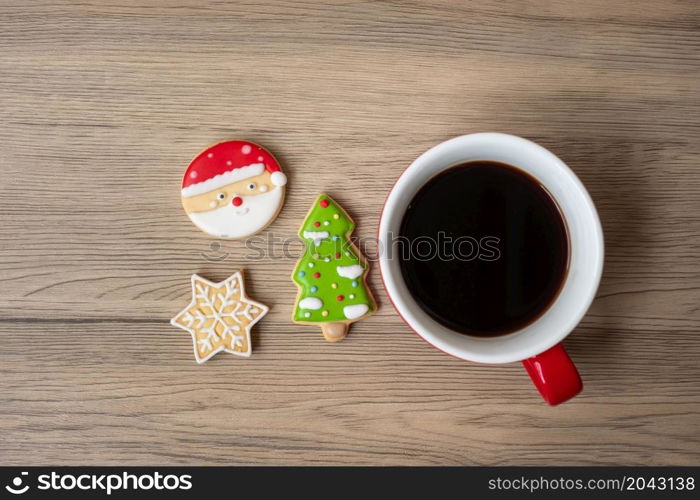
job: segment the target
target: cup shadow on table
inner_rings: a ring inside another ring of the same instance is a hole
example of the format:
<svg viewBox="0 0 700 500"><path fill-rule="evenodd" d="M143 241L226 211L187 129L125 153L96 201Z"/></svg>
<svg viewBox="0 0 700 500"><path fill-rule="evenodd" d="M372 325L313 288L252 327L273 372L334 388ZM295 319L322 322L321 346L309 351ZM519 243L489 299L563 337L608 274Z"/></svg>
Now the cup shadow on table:
<svg viewBox="0 0 700 500"><path fill-rule="evenodd" d="M571 167L585 185L597 208L603 229L605 244L605 261L600 285L593 304L582 321L563 343L582 374L588 395L598 395L609 394L606 389L595 383L597 368L620 360L624 351L625 337L629 332L621 322L620 311L609 297L619 290L619 277L629 270L629 260L635 258L634 252L640 251L640 246L624 244L636 238L635 232L640 226L636 224L631 225L626 222L631 213L640 220L646 217L647 207L638 201L644 199L639 190L645 188L632 183L623 185L622 176L596 178L598 169L613 165L621 172L629 171L634 165L634 149L631 143L615 138L601 148L601 137L577 140L576 155L569 155L566 146L559 151L553 144L552 149ZM605 385L614 382L606 378ZM606 377L611 375L606 369Z"/></svg>
<svg viewBox="0 0 700 500"><path fill-rule="evenodd" d="M553 132L541 136L521 134L545 146L557 155L576 173L588 190L597 208L603 229L605 244L605 258L603 274L596 298L584 319L564 342L567 350L578 367L584 381L584 391L587 396L610 396L609 388L623 382L620 377L627 379L633 374L611 373L609 369L601 372L600 368L613 366L622 359L629 343L630 328L624 325L625 314L611 297L621 291L621 278L630 273L630 261L644 260L644 244L643 222L653 215L646 203L650 187L645 177L631 175L644 164L653 161L649 156L654 150L653 145L643 144L621 129L620 121L625 119L615 112L615 102L607 107L597 98L595 103L582 99L576 107L569 101L563 104L572 115L590 119L591 123L579 122L572 128L563 123L560 133ZM551 124L561 120L562 114L554 98L537 110L541 120ZM589 109L596 109L595 118ZM610 110L601 113L601 108Z"/></svg>

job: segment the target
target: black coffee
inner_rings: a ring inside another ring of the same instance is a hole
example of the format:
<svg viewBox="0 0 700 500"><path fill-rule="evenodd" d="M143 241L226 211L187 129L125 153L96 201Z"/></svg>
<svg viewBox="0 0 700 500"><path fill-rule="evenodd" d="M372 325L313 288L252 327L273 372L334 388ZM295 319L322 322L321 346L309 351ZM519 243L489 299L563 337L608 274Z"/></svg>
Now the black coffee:
<svg viewBox="0 0 700 500"><path fill-rule="evenodd" d="M404 279L412 295L423 309L438 322L455 331L476 336L494 336L513 332L531 323L547 310L558 294L567 273L569 248L567 230L558 206L546 189L530 175L512 166L493 162L479 161L455 166L430 179L418 192L409 205L401 224L399 252L400 265Z"/></svg>

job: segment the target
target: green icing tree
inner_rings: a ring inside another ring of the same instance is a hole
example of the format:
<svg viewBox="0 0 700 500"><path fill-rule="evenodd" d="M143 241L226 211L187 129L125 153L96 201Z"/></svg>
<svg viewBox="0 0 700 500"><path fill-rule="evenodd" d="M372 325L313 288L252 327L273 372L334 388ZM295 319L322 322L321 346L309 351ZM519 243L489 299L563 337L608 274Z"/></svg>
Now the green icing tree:
<svg viewBox="0 0 700 500"><path fill-rule="evenodd" d="M327 195L322 194L315 201L299 231L299 235L306 243L305 252L297 263L292 276L293 280L300 288L293 314L293 322L319 324L327 341L336 342L344 339L350 324L371 314L376 310L376 304L364 281L369 267L361 255L348 239L354 228L354 223L340 206Z"/></svg>

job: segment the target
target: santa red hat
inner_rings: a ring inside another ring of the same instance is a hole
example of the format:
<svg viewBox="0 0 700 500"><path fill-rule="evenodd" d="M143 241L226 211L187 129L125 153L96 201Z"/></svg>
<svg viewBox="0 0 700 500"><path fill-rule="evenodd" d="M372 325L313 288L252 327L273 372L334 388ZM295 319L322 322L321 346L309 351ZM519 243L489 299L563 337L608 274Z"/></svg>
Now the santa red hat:
<svg viewBox="0 0 700 500"><path fill-rule="evenodd" d="M238 140L219 143L203 151L191 162L185 173L182 184L182 196L186 198L209 192L241 180L259 175L266 171L271 173L271 182L277 186L284 186L287 180L276 159L266 150L260 146L251 142Z"/></svg>

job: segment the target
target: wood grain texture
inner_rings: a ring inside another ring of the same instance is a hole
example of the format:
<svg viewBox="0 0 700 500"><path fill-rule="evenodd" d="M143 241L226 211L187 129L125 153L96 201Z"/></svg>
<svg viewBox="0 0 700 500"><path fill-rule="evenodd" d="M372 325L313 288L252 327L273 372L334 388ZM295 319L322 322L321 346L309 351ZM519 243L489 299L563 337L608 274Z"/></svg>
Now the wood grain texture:
<svg viewBox="0 0 700 500"><path fill-rule="evenodd" d="M0 355L0 465L118 464L142 465L189 464L698 464L700 457L700 72L700 9L695 1L418 1L235 2L170 0L150 3L130 0L68 2L3 0L0 4ZM457 361L428 347L402 324L384 294L375 265L369 280L381 308L375 316L356 324L341 345L324 343L319 329L289 323L296 288L289 278L294 256L259 259L240 242L216 242L196 230L179 206L179 182L186 164L204 145L227 138L245 138L262 143L282 159L290 179L286 207L265 235L293 236L315 194L324 189L341 203L358 222L357 237L374 236L382 203L395 178L422 151L452 136L477 131L503 131L534 139L561 156L583 180L599 208L607 241L606 266L598 297L586 318L566 343L584 378L586 392L568 404L552 409L542 403L519 365L485 366ZM194 364L190 336L167 323L189 300L189 275L194 272L217 281L245 267L250 295L274 309L254 330L254 356L248 360L220 354L202 367Z"/></svg>

